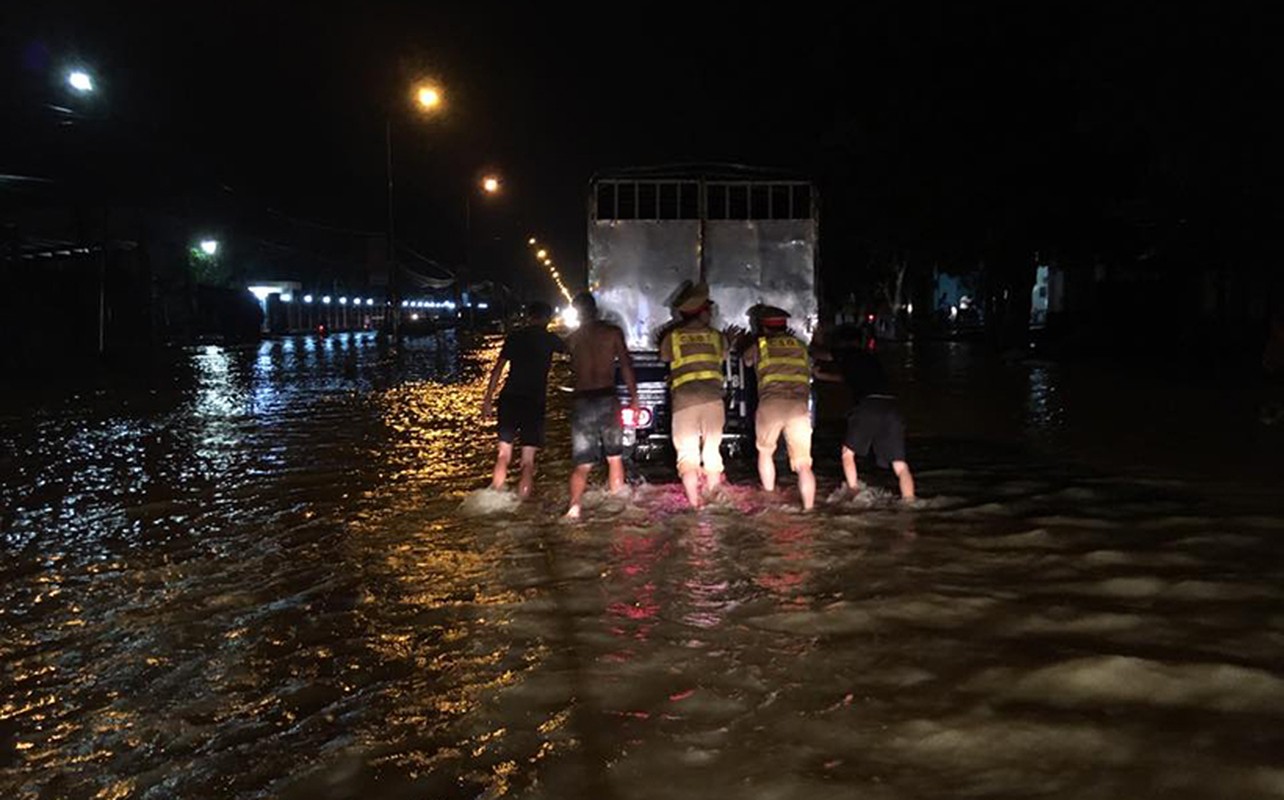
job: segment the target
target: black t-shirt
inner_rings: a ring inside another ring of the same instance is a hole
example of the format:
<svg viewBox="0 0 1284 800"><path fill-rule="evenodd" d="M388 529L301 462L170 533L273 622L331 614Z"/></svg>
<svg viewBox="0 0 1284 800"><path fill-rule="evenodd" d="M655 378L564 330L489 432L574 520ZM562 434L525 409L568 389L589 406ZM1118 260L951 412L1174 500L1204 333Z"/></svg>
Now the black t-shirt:
<svg viewBox="0 0 1284 800"><path fill-rule="evenodd" d="M835 358L844 382L852 393L853 402L857 402L872 394L882 394L888 391L887 377L876 357L860 349L851 349L835 352Z"/></svg>
<svg viewBox="0 0 1284 800"><path fill-rule="evenodd" d="M566 345L561 338L540 327L530 327L515 331L507 336L499 357L510 362L509 369L501 395L528 398L535 402L543 403L546 395L546 384L553 353L567 353Z"/></svg>

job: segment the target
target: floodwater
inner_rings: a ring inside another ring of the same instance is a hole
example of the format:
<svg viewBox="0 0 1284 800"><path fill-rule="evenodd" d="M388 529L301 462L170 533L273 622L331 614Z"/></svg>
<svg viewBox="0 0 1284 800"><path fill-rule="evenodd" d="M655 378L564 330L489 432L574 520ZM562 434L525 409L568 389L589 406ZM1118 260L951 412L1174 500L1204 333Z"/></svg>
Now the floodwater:
<svg viewBox="0 0 1284 800"><path fill-rule="evenodd" d="M856 498L836 498L809 516L755 491L743 466L727 501L700 514L684 513L672 475L660 469L628 500L593 494L584 525L561 525L568 454L564 399L555 397L537 497L522 506L471 493L486 483L494 436L477 414L495 340L416 339L398 359L363 335L272 340L247 349L197 348L168 363L75 391L9 395L0 420L0 796L8 798L569 798L1284 797L1284 522L1271 457L1281 452L1279 434L1256 425L1248 402L1106 366L1000 362L967 345L918 345L884 353L903 395L921 500L909 510L892 501L887 474ZM822 498L837 486L833 396L824 401L818 448Z"/></svg>

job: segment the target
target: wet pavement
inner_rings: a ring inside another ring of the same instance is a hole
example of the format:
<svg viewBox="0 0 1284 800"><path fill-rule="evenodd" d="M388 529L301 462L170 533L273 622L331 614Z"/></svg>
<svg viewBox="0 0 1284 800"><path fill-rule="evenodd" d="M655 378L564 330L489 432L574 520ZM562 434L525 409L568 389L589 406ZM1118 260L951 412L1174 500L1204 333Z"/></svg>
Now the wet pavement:
<svg viewBox="0 0 1284 800"><path fill-rule="evenodd" d="M202 347L111 384L7 399L0 421L0 796L17 798L946 797L1284 797L1284 518L1274 477L1281 440L1253 419L1251 399L1116 367L1001 361L963 344L890 348L884 355L903 394L921 500L909 510L892 501L889 475L855 498L835 497L810 516L755 491L743 465L726 501L698 515L685 512L671 474L657 470L629 501L591 493L585 525L561 525L567 467L564 397L551 403L550 442L534 500L520 506L472 493L487 480L494 439L477 411L496 340L413 339L398 359L364 335L273 340L245 349ZM818 453L823 498L835 489L834 396L826 397Z"/></svg>

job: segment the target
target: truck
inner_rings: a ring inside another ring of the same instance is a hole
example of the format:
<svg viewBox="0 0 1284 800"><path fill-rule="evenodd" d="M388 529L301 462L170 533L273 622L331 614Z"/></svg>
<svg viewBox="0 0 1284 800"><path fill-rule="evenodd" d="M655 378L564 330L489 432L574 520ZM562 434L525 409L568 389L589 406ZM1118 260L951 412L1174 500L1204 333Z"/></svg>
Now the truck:
<svg viewBox="0 0 1284 800"><path fill-rule="evenodd" d="M658 337L673 317L672 301L685 284L704 280L715 304L714 327L747 326L749 309L760 302L790 311L794 330L804 340L811 338L819 319L818 251L819 199L815 183L796 173L737 165L676 165L617 169L597 173L591 178L588 196L588 289L595 295L602 318L622 327L637 375L640 409L636 416L626 407L623 412L626 451L632 462L645 462L671 450L668 366L659 358ZM753 377L734 354L727 362L727 421L722 445L726 455L732 457L752 448L752 416L756 395ZM622 398L628 392L616 376Z"/></svg>

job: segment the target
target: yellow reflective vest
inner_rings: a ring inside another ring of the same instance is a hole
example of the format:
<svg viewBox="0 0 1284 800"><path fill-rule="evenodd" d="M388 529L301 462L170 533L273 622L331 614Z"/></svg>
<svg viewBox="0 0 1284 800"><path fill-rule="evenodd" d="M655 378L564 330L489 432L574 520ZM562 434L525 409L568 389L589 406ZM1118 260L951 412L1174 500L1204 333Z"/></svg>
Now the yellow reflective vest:
<svg viewBox="0 0 1284 800"><path fill-rule="evenodd" d="M692 330L676 329L671 334L672 360L670 364L670 385L673 390L698 382L707 382L721 390L724 382L724 374L722 368L724 357L722 338L720 333L710 330Z"/></svg>
<svg viewBox="0 0 1284 800"><path fill-rule="evenodd" d="M810 367L805 344L794 336L786 335L758 337L757 377L760 397L805 397L810 380Z"/></svg>

